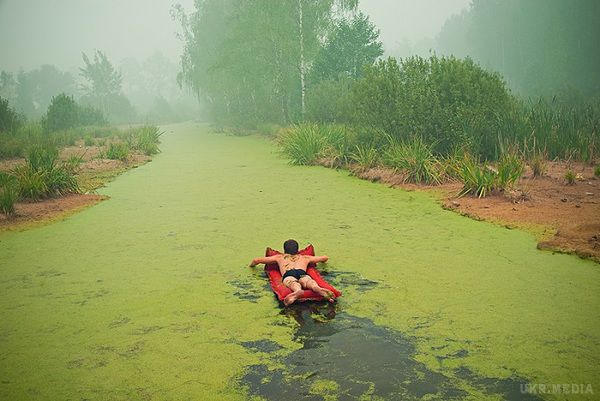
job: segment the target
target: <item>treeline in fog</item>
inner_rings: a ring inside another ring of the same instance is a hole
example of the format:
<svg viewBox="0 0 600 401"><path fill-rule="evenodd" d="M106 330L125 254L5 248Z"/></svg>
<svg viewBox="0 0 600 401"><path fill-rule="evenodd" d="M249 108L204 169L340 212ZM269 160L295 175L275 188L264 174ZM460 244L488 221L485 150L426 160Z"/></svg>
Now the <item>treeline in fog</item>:
<svg viewBox="0 0 600 401"><path fill-rule="evenodd" d="M197 117L197 108L194 98L186 91L179 87L176 80L179 69L178 65L157 52L141 62L133 58L127 58L117 67L105 52L98 50L91 54L82 53L81 66L75 71L63 71L54 65L46 64L29 71L21 70L17 72L0 71L0 96L16 111L28 119L35 120L42 118L47 112L53 98L59 95L72 96L82 108L97 110L102 116L96 123L107 122L118 124L136 122L161 122L180 121Z"/></svg>
<svg viewBox="0 0 600 401"><path fill-rule="evenodd" d="M600 2L596 0L579 0L575 1L559 0L473 0L471 6L463 12L448 19L435 41L437 49L441 54L451 54L461 57L469 56L486 68L500 72L517 92L527 95L555 95L559 92L570 91L585 96L597 96L600 91L600 48L597 43L600 36Z"/></svg>
<svg viewBox="0 0 600 401"><path fill-rule="evenodd" d="M185 51L182 60L183 71L180 80L190 86L207 104L213 118L249 124L265 121L287 123L301 119L313 113L317 105L313 96L321 86L340 86L339 81L359 78L364 65L373 63L383 52L377 31L365 15L351 12L357 7L357 1L276 1L207 0L196 2L196 11L188 16L179 8L175 10L184 27Z"/></svg>
<svg viewBox="0 0 600 401"><path fill-rule="evenodd" d="M591 161L598 155L600 118L599 86L598 51L594 46L598 3L586 0L574 2L563 0L520 2L514 1L477 0L463 13L448 20L437 40L447 56L384 58L378 30L358 9L356 1L338 1L200 0L193 13L185 14L180 6L173 10L183 25L185 47L179 81L191 88L204 103L215 121L227 124L264 128L270 124L319 123L319 129L298 131L311 133L293 140L311 144L315 156L337 149L328 159L347 160L358 147L365 154L382 155L392 144L423 143L426 155L441 156L467 152L478 158L497 161L508 150L520 152L525 158L561 158ZM330 131L344 140L331 143ZM328 129L332 124L343 125L343 130ZM531 98L526 94L545 95ZM315 139L322 134L329 139Z"/></svg>

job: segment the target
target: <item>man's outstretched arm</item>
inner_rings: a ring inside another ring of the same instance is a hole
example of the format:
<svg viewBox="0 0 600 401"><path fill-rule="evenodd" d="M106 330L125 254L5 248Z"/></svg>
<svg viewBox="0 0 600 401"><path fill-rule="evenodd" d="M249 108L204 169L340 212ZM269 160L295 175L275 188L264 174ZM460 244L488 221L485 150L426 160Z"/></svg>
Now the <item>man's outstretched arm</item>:
<svg viewBox="0 0 600 401"><path fill-rule="evenodd" d="M327 262L329 258L325 255L321 256L310 256L309 262L314 263Z"/></svg>
<svg viewBox="0 0 600 401"><path fill-rule="evenodd" d="M253 259L250 263L250 267L253 267L257 265L262 263L263 264L273 263L277 261L277 256L273 256L269 257L261 257Z"/></svg>

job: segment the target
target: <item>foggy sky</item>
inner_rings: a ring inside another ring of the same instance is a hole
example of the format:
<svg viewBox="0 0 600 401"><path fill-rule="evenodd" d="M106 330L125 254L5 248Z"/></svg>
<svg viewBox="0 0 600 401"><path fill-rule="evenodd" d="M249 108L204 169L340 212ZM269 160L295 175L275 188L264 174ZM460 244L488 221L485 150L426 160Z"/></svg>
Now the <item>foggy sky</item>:
<svg viewBox="0 0 600 401"><path fill-rule="evenodd" d="M359 6L365 13L369 15L370 19L380 30L380 39L387 51L395 47L398 43L407 41L413 44L425 38L433 38L441 29L446 19L452 15L460 13L462 9L467 8L472 0L361 0Z"/></svg>
<svg viewBox="0 0 600 401"><path fill-rule="evenodd" d="M28 71L44 64L53 64L64 70L73 70L82 65L81 52L91 53L96 49L104 51L112 62L119 64L125 57L133 57L142 60L158 50L170 59L176 62L183 48L174 33L181 30L177 22L172 20L169 13L172 4L179 1L187 11L193 10L193 0L0 0L0 70L16 71L21 67ZM381 39L388 50L403 41L415 42L427 37L433 37L440 30L445 19L468 5L471 0L362 0L359 7L366 12L381 31Z"/></svg>
<svg viewBox="0 0 600 401"><path fill-rule="evenodd" d="M182 51L182 46L175 36L175 31L181 31L178 23L172 20L169 11L173 3L180 2L186 10L191 10L194 0L2 0L0 4L0 69L14 71L21 67L27 70L39 67L42 64L53 64L63 69L72 69L82 65L81 52L90 54L97 49L105 52L111 61L119 62L126 57L144 59L158 50L172 60L177 60Z"/></svg>

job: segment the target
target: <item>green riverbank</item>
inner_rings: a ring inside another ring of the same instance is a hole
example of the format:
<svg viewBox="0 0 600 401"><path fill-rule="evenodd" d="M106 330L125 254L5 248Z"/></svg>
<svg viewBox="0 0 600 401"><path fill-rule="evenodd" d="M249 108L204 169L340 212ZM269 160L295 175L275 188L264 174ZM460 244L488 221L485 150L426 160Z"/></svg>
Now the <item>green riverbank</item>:
<svg viewBox="0 0 600 401"><path fill-rule="evenodd" d="M303 374L315 399L345 399L343 386L336 379L355 369L352 365L332 376L324 369L308 374L294 370L292 355L306 349L312 333L293 312L281 313L260 269L246 267L250 259L292 237L330 256L330 281L345 292L333 311L296 309L314 328L335 327L338 333L364 326L349 347L361 350L356 359L368 354L373 334L383 344L405 344L407 367L417 373L407 378L434 378L439 385L406 393L404 398L441 399L449 395L461 399L497 399L519 397L522 382L591 384L595 393L600 392L600 270L597 264L571 256L538 251L533 238L525 233L471 220L441 209L429 195L392 189L321 167L290 167L267 140L255 137L235 137L213 134L202 125L186 124L165 127L162 152L151 163L122 175L103 190L111 199L60 222L22 232L0 233L0 362L0 399L17 400L79 399L114 400L247 399L250 395L270 397L268 391L247 374L264 366L264 379L282 381ZM356 377L365 387L350 395L359 399L393 398L404 382L386 392L374 381ZM505 380L511 391L495 391L489 380ZM572 394L543 394L542 399L574 399ZM575 399L594 399L594 395L580 393ZM319 338L351 339L320 333ZM372 360L365 370L381 369ZM346 351L332 354L331 365ZM336 348L324 341L322 351Z"/></svg>

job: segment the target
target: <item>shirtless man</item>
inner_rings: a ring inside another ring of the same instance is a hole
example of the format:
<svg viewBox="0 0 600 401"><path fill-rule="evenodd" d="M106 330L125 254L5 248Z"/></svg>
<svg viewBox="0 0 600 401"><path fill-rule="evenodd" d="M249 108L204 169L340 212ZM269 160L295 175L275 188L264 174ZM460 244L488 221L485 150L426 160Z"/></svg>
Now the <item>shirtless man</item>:
<svg viewBox="0 0 600 401"><path fill-rule="evenodd" d="M296 301L303 293L304 289L309 289L320 295L331 302L333 302L333 293L329 290L321 288L306 272L309 263L327 262L328 256L311 256L298 254L298 244L295 240L291 239L284 242L284 255L280 254L269 257L262 257L256 258L251 261L250 266L253 267L261 263L266 264L276 262L281 272L284 285L292 290L290 294L284 298L283 302L287 306Z"/></svg>

